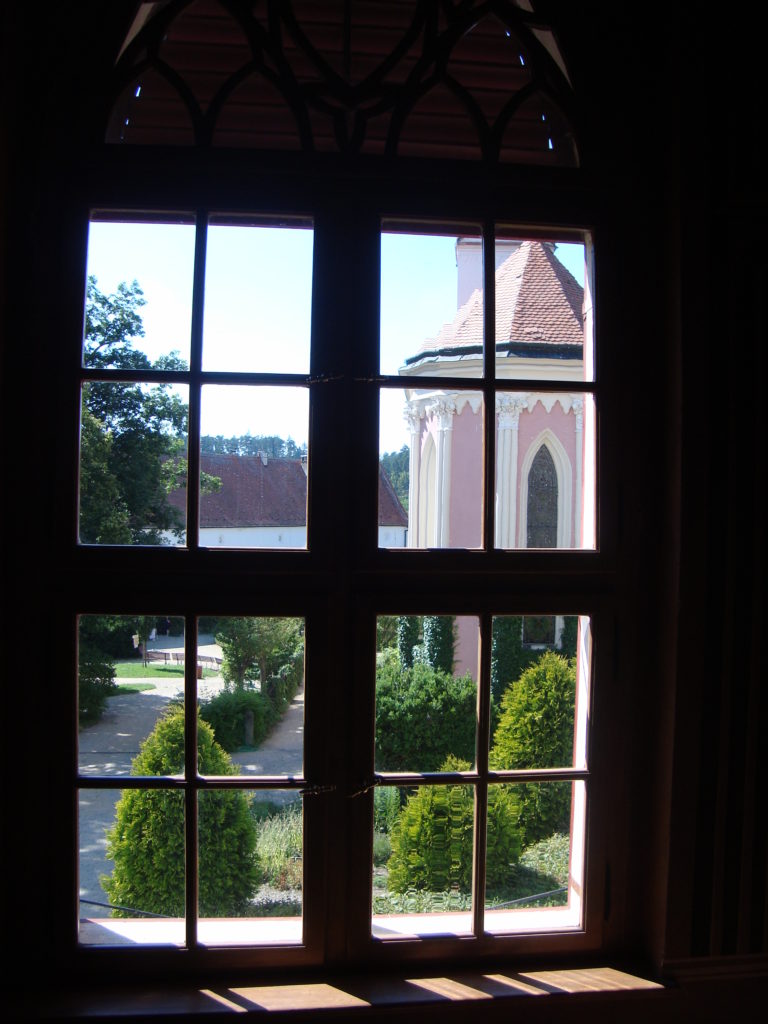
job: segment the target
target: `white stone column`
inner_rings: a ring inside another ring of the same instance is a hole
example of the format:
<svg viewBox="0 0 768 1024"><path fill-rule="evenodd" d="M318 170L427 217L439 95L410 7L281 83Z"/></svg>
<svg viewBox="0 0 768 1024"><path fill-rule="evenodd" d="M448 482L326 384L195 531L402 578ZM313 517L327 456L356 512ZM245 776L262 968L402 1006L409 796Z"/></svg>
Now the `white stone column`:
<svg viewBox="0 0 768 1024"><path fill-rule="evenodd" d="M439 547L449 547L451 481L451 438L456 405L453 397L445 396L433 403L431 410L437 419L435 490L435 529L434 546Z"/></svg>
<svg viewBox="0 0 768 1024"><path fill-rule="evenodd" d="M575 395L572 402L572 411L575 417L576 465L575 505L574 520L574 546L578 548L582 547L582 538L581 534L582 522L583 487L583 448L584 400L581 395Z"/></svg>
<svg viewBox="0 0 768 1024"><path fill-rule="evenodd" d="M419 489L421 442L421 415L418 403L411 401L406 404L404 416L408 425L410 434L409 473L409 483L408 534L407 547L418 547L419 509Z"/></svg>
<svg viewBox="0 0 768 1024"><path fill-rule="evenodd" d="M498 432L497 444L495 492L496 496L495 523L495 547L500 548L511 548L515 546L516 527L518 442L520 413L526 408L526 399L518 395L497 394L496 399L497 428Z"/></svg>

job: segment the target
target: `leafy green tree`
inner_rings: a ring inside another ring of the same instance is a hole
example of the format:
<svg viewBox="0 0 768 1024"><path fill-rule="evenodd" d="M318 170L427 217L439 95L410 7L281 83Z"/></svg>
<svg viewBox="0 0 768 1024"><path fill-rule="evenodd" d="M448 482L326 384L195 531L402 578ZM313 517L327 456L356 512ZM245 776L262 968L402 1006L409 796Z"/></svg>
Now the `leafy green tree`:
<svg viewBox="0 0 768 1024"><path fill-rule="evenodd" d="M436 771L445 758L452 755L473 761L475 754L476 686L470 675L456 677L421 663L403 671L395 659L385 659L377 667L375 740L377 770L401 770Z"/></svg>
<svg viewBox="0 0 768 1024"><path fill-rule="evenodd" d="M186 470L187 405L166 383L148 386L137 383L90 381L83 388L82 431L80 475L80 538L86 543L127 543L158 544L168 531L180 538L184 527L182 516L167 500L169 492L185 484ZM153 363L133 343L145 334L140 309L146 302L137 282L119 284L115 293L109 296L99 290L94 276L88 278L85 324L84 365L91 369L142 370L183 370L187 366L177 353L164 354ZM215 479L203 480L204 489L215 489Z"/></svg>
<svg viewBox="0 0 768 1024"><path fill-rule="evenodd" d="M393 892L402 893L412 890L443 892L456 889L467 894L471 890L473 839L474 805L472 786L456 784L443 786L421 786L407 800L391 833L392 854L388 864L388 888ZM509 881L511 865L518 861L521 846L516 824L517 811L513 792L509 787L491 786L488 795L488 819L486 861L486 882L490 889ZM469 770L470 763L451 756L440 766L443 771Z"/></svg>
<svg viewBox="0 0 768 1024"><path fill-rule="evenodd" d="M396 648L398 635L398 618L394 616L379 616L377 619L376 636L376 648L378 654L387 649Z"/></svg>
<svg viewBox="0 0 768 1024"><path fill-rule="evenodd" d="M282 665L292 660L301 641L301 620L296 618L239 617L220 620L216 641L221 647L223 654L222 672L228 685L236 689L242 689L254 681L257 673L263 693L269 694L269 678Z"/></svg>
<svg viewBox="0 0 768 1024"><path fill-rule="evenodd" d="M502 699L500 716L489 757L489 765L495 769L523 769L563 767L572 765L576 673L575 660L568 660L555 652L546 651L506 691ZM515 787L519 803L518 823L525 847L556 832L569 832L570 821L571 783L521 783Z"/></svg>
<svg viewBox="0 0 768 1024"><path fill-rule="evenodd" d="M112 911L114 916L131 916L137 910L179 918L185 913L184 812L183 796L179 791L126 789L117 804L115 821L107 834L107 856L115 861L112 875L101 879L111 903L129 909ZM245 793L213 790L201 794L199 808L199 909L202 917L245 916L250 912L250 902L258 886L260 874L255 853L257 833ZM184 772L184 716L182 707L175 707L159 720L133 761L130 773L135 776L169 775ZM201 774L230 775L236 772L229 757L215 740L211 727L198 719L198 764Z"/></svg>

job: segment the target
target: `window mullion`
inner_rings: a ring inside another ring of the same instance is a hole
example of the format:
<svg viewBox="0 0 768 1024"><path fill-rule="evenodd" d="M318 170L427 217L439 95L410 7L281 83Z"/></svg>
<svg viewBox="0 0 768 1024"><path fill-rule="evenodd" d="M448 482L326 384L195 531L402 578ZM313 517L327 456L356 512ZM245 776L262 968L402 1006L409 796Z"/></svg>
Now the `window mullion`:
<svg viewBox="0 0 768 1024"><path fill-rule="evenodd" d="M185 852L186 946L194 949L197 945L199 874L198 808L197 769L197 680L196 676L197 656L197 623L195 619L186 619L185 624L185 658L184 679L185 735L184 739L185 765Z"/></svg>
<svg viewBox="0 0 768 1024"><path fill-rule="evenodd" d="M496 362L495 343L496 330L495 299L495 223L490 219L483 224L483 286L484 290L483 327L484 399L485 411L484 434L484 497L483 520L484 528L483 547L486 552L493 550L495 545L495 421L496 392L494 387Z"/></svg>
<svg viewBox="0 0 768 1024"><path fill-rule="evenodd" d="M492 626L492 616L485 612L480 618L480 652L476 749L476 768L480 779L475 788L475 819L473 883L473 931L476 936L482 935L484 930L484 919L486 875L487 819L488 793L488 760L490 724L491 650Z"/></svg>
<svg viewBox="0 0 768 1024"><path fill-rule="evenodd" d="M188 548L196 550L199 545L200 418L201 404L201 383L205 278L207 235L207 210L197 210L196 224L192 308L190 367L191 371L188 412L187 466L187 510L186 543Z"/></svg>

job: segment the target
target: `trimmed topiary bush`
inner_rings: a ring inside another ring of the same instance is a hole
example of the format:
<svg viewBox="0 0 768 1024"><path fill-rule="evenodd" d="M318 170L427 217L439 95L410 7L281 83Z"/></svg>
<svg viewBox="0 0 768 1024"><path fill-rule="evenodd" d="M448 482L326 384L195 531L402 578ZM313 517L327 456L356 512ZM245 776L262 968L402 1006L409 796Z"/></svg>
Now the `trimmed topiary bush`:
<svg viewBox="0 0 768 1024"><path fill-rule="evenodd" d="M395 659L383 659L377 668L375 741L376 740L376 770L391 771L403 770L436 771L449 754L474 762L475 753L476 685L469 674L458 678L424 664L414 664L412 668L401 670Z"/></svg>
<svg viewBox="0 0 768 1024"><path fill-rule="evenodd" d="M388 888L394 893L404 893L410 890L427 890L433 892L456 890L467 894L471 889L473 841L474 803L472 786L457 785L419 787L408 799L390 836L392 852L388 865ZM516 825L517 811L513 793L509 787L490 786L488 797L488 822L486 864L487 887L502 885L508 879L511 867L518 859L521 847ZM449 771L468 770L470 763L449 757L440 770Z"/></svg>
<svg viewBox="0 0 768 1024"><path fill-rule="evenodd" d="M455 620L453 616L424 616L422 626L424 655L427 662L432 668L451 674L454 668L455 632Z"/></svg>
<svg viewBox="0 0 768 1024"><path fill-rule="evenodd" d="M500 716L489 758L489 765L495 769L521 769L564 767L572 764L575 692L575 660L569 660L548 650L520 676L519 680L507 689L502 699ZM571 783L523 783L515 786L519 807L518 823L525 847L558 831L568 833L570 825Z"/></svg>
<svg viewBox="0 0 768 1024"><path fill-rule="evenodd" d="M251 746L258 746L278 719L278 715L271 700L258 691L246 690L224 691L200 705L200 717L213 728L216 741L229 753L246 745L249 738ZM246 717L252 714L252 736L247 738Z"/></svg>
<svg viewBox="0 0 768 1024"><path fill-rule="evenodd" d="M397 647L403 669L407 669L413 667L413 648L420 643L421 636L421 618L417 616L399 616L397 620Z"/></svg>
<svg viewBox="0 0 768 1024"><path fill-rule="evenodd" d="M126 789L117 804L115 822L107 833L107 855L116 862L112 875L101 880L111 902L131 910L113 910L113 916L132 916L135 910L179 918L185 914L184 797L180 791ZM199 910L202 917L247 916L260 878L255 854L256 826L249 812L247 797L242 792L209 790L199 794ZM177 705L160 718L132 763L131 774L137 776L180 774L184 767L184 709ZM212 728L205 722L198 719L198 764L201 774L230 775L235 771L227 754L214 739Z"/></svg>

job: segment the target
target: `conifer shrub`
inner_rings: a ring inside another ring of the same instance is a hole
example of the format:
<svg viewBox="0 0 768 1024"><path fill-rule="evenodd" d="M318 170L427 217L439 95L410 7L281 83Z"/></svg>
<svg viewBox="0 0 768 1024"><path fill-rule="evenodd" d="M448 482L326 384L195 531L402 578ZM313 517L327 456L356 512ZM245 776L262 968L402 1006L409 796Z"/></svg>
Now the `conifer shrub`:
<svg viewBox="0 0 768 1024"><path fill-rule="evenodd" d="M387 786L381 786L374 789L374 832L389 834L393 829L398 819L401 806L398 788Z"/></svg>
<svg viewBox="0 0 768 1024"><path fill-rule="evenodd" d="M476 687L469 673L459 678L419 663L403 671L395 659L383 659L377 667L375 740L377 770L392 771L404 770L437 771L442 763L450 754L473 762L475 753Z"/></svg>
<svg viewBox="0 0 768 1024"><path fill-rule="evenodd" d="M566 767L572 764L576 670L575 662L548 650L508 688L502 698L500 715L489 757L490 767L496 769L522 769ZM524 783L514 786L519 807L518 823L523 842L527 846L556 832L569 833L570 822L571 783Z"/></svg>
<svg viewBox="0 0 768 1024"><path fill-rule="evenodd" d="M126 789L117 804L115 821L107 833L107 856L115 861L112 875L101 880L110 902L129 910L113 910L113 916L132 916L135 910L174 917L185 915L184 798L179 791ZM250 814L246 794L234 791L206 790L199 795L199 911L202 917L247 916L259 881L258 861L255 855L256 826ZM132 762L131 775L138 776L180 774L184 767L184 709L177 704L161 717ZM230 757L214 739L212 727L198 718L198 764L201 774L228 775L235 773Z"/></svg>
<svg viewBox="0 0 768 1024"><path fill-rule="evenodd" d="M421 890L439 893L454 890L463 893L470 893L472 878L474 803L472 786L458 784L443 786L423 786L407 799L390 837L392 852L388 865L388 889L396 893ZM519 858L521 846L516 824L517 809L513 792L508 786L490 786L488 794L488 822L486 864L486 881L489 888L505 885L511 868ZM444 771L461 771L469 769L470 763L450 756L440 768Z"/></svg>
<svg viewBox="0 0 768 1024"><path fill-rule="evenodd" d="M222 691L200 705L200 717L213 728L216 741L228 752L235 751L246 744L246 716L250 713L253 717L253 733L252 746L259 746L277 720L278 715L273 702L259 691L251 690Z"/></svg>
<svg viewBox="0 0 768 1024"><path fill-rule="evenodd" d="M451 616L424 616L422 625L423 643L425 660L432 668L441 670L449 674L453 672L455 660L455 618Z"/></svg>
<svg viewBox="0 0 768 1024"><path fill-rule="evenodd" d="M421 618L417 616L399 616L397 620L397 648L403 670L413 667L413 649L421 640Z"/></svg>

